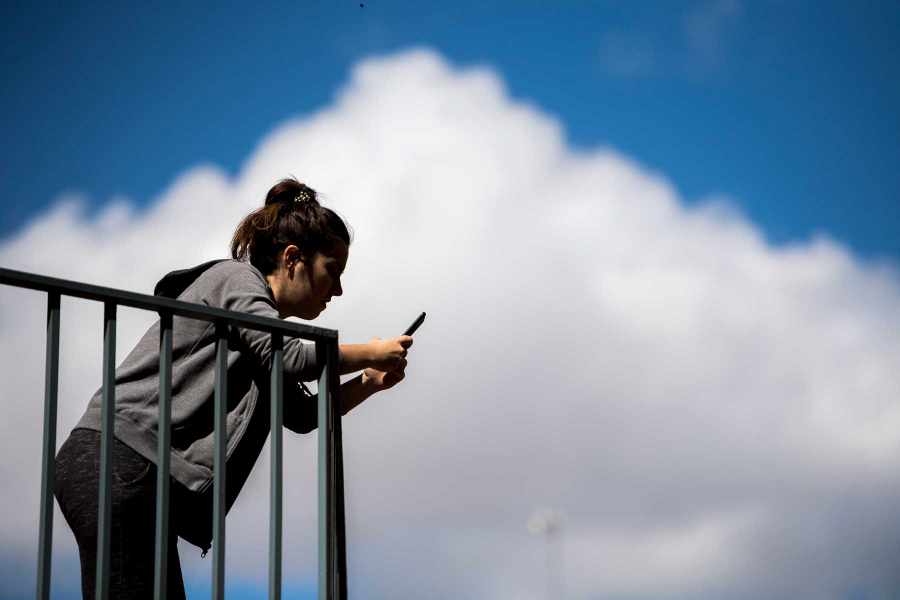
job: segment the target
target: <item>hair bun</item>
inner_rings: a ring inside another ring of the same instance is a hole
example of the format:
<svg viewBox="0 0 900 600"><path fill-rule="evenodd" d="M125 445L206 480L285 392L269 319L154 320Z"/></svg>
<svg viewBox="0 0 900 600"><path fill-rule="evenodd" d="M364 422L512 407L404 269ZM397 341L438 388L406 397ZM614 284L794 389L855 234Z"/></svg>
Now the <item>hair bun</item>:
<svg viewBox="0 0 900 600"><path fill-rule="evenodd" d="M302 186L302 188L298 191L297 195L293 199L293 203L298 204L307 203L316 201L315 192L310 189L306 186Z"/></svg>
<svg viewBox="0 0 900 600"><path fill-rule="evenodd" d="M292 208L309 205L318 205L317 194L315 190L293 178L290 178L282 180L271 189L267 195L264 206L277 205L288 208Z"/></svg>

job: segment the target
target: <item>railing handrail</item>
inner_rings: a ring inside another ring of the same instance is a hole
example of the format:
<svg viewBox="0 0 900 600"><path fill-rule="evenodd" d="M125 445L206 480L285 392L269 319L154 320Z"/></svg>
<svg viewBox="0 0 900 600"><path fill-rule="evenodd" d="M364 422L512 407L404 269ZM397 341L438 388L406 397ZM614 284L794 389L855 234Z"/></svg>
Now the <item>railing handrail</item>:
<svg viewBox="0 0 900 600"><path fill-rule="evenodd" d="M225 535L226 422L228 326L232 324L270 333L272 346L271 387L270 567L269 594L275 600L281 599L282 483L283 335L315 341L317 355L323 362L317 394L319 519L319 567L318 596L320 600L344 600L347 596L343 470L340 400L338 331L171 299L30 273L0 267L0 283L47 293L47 326L38 571L36 599L49 600L51 571L60 326L60 302L62 294L104 303L104 330L101 438L100 444L96 584L96 600L109 599L112 455L115 397L116 311L118 304L159 313L160 353L159 424L158 428L154 599L165 600L167 592L167 541L169 517L169 476L173 319L174 315L211 322L216 324L216 354L214 406L213 598L224 599Z"/></svg>
<svg viewBox="0 0 900 600"><path fill-rule="evenodd" d="M0 283L25 288L103 302L113 302L120 305L157 312L165 311L177 316L213 322L218 321L226 321L238 324L251 329L273 333L280 333L315 341L335 340L339 336L336 330L222 309L168 298L52 277L0 267Z"/></svg>

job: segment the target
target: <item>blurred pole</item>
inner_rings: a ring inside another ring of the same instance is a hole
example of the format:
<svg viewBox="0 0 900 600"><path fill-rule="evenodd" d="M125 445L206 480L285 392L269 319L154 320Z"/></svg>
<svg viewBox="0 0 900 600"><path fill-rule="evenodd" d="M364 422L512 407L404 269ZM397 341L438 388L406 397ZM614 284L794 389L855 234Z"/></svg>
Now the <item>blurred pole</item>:
<svg viewBox="0 0 900 600"><path fill-rule="evenodd" d="M543 508L535 511L528 520L527 529L534 535L538 535L544 538L545 551L547 600L563 600L565 596L565 591L562 538L564 516L562 512L552 509Z"/></svg>

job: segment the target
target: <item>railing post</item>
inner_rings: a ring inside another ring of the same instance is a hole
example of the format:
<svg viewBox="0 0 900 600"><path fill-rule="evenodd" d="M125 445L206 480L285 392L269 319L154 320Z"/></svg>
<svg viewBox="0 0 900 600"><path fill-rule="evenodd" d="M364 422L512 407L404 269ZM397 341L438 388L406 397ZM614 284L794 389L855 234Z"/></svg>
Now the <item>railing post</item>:
<svg viewBox="0 0 900 600"><path fill-rule="evenodd" d="M101 433L99 485L98 494L98 534L96 572L96 600L107 600L109 593L110 552L111 534L111 474L112 470L111 457L115 419L114 409L115 395L115 372L116 306L114 302L106 301L104 305L104 334Z"/></svg>
<svg viewBox="0 0 900 600"><path fill-rule="evenodd" d="M47 296L47 324L45 378L43 438L40 519L37 584L36 596L38 600L48 600L50 592L53 513L53 492L55 477L55 459L59 356L60 298L59 292L49 292Z"/></svg>
<svg viewBox="0 0 900 600"><path fill-rule="evenodd" d="M282 555L282 478L283 474L282 455L283 389L283 338L281 334L272 333L271 404L271 426L270 430L271 442L270 501L269 568L269 600L281 600Z"/></svg>
<svg viewBox="0 0 900 600"><path fill-rule="evenodd" d="M160 313L160 351L159 406L157 474L156 525L155 567L154 572L154 600L164 600L167 592L167 574L169 543L169 507L170 439L172 369L173 317L171 313L165 311Z"/></svg>
<svg viewBox="0 0 900 600"><path fill-rule="evenodd" d="M344 518L340 430L339 369L339 359L338 340L334 339L326 342L317 342L316 346L319 363L323 365L318 388L318 422L319 552L319 581L318 594L319 600L346 599L346 559L344 543Z"/></svg>
<svg viewBox="0 0 900 600"><path fill-rule="evenodd" d="M338 342L336 338L330 346L330 361L334 366L331 373L333 383L332 390L332 403L333 423L332 442L334 449L334 483L335 497L334 501L335 519L334 527L335 545L335 559L337 598L344 600L348 598L347 583L344 490L343 467L342 430L342 415L340 391L340 381L339 362L340 358Z"/></svg>
<svg viewBox="0 0 900 600"><path fill-rule="evenodd" d="M214 468L213 535L213 583L212 596L214 600L224 600L225 550L226 484L226 448L227 378L228 324L221 321L216 321L216 355L214 415Z"/></svg>
<svg viewBox="0 0 900 600"><path fill-rule="evenodd" d="M333 454L331 440L332 423L331 404L331 370L333 366L328 359L329 354L326 342L317 342L316 347L319 364L323 365L318 385L318 536L319 544L318 555L319 570L318 583L318 600L332 600L334 592L332 575L333 561L333 540L331 534L333 530L332 495L333 469Z"/></svg>

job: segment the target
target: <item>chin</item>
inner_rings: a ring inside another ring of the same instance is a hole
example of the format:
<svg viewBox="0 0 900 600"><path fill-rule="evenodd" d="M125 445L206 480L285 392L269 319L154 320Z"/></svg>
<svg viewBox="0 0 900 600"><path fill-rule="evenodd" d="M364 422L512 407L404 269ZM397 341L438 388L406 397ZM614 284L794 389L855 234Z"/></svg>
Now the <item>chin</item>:
<svg viewBox="0 0 900 600"><path fill-rule="evenodd" d="M312 320L319 316L324 310L320 310L312 309L297 315L300 318L307 320Z"/></svg>

